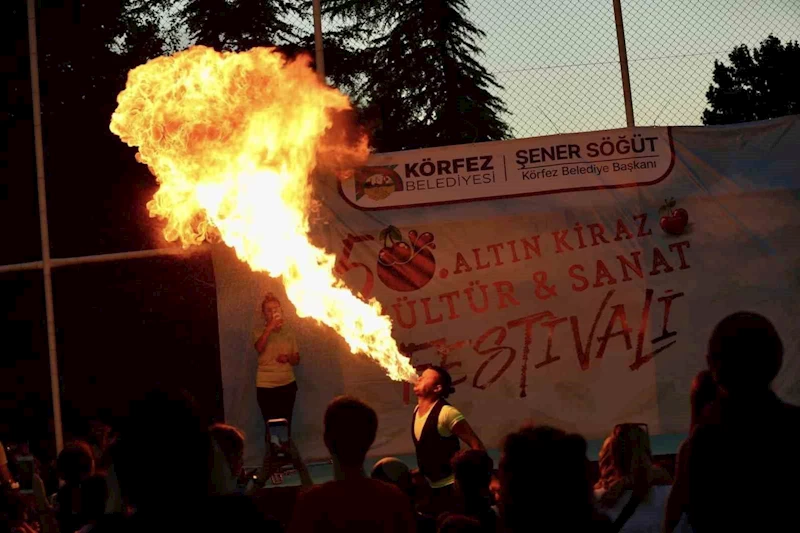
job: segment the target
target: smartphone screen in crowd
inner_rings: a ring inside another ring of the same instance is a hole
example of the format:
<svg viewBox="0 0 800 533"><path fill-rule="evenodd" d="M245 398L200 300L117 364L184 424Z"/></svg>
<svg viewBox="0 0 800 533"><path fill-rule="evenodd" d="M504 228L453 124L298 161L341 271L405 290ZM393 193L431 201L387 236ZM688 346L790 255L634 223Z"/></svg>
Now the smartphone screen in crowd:
<svg viewBox="0 0 800 533"><path fill-rule="evenodd" d="M19 472L19 476L20 494L33 494L34 457L30 455L20 456L16 459Z"/></svg>
<svg viewBox="0 0 800 533"><path fill-rule="evenodd" d="M268 428L270 436L270 440L278 446L283 446L287 444L289 440L289 435L288 420L284 418L280 418L278 419L270 419L268 422Z"/></svg>

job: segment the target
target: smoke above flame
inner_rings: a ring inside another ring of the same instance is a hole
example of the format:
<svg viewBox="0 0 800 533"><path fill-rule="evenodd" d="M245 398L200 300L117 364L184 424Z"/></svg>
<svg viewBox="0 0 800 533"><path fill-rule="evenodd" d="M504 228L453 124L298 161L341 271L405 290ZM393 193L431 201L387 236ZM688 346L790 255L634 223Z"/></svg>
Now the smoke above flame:
<svg viewBox="0 0 800 533"><path fill-rule="evenodd" d="M365 137L355 142L336 118L352 108L346 96L320 82L305 56L290 61L273 49L257 48L241 53L219 53L207 47L194 47L171 56L157 58L130 71L109 128L130 146L138 147L137 160L148 165L160 186L147 206L151 216L166 219L164 237L171 242L179 241L184 247L200 244L218 235L253 270L281 279L299 317L310 317L334 329L346 341L353 353L364 353L376 360L393 380L414 381L417 376L407 357L401 354L391 334L392 324L377 301L361 301L333 273L335 257L309 242L309 216L312 202L310 176L315 169L353 167L366 161L368 151Z"/></svg>

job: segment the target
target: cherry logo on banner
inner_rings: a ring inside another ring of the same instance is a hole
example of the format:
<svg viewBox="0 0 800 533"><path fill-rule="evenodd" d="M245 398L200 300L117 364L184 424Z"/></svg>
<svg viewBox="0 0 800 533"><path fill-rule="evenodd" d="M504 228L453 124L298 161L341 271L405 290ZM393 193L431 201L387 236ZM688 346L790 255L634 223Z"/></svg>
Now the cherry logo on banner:
<svg viewBox="0 0 800 533"><path fill-rule="evenodd" d="M435 270L436 262L431 250L435 248L433 233L427 232L420 234L414 230L408 231L408 241L404 240L399 229L393 226L389 226L380 232L379 237L385 245L378 254L377 267L378 278L389 288L401 292L410 292L424 287L433 277Z"/></svg>
<svg viewBox="0 0 800 533"><path fill-rule="evenodd" d="M679 235L683 234L687 226L689 218L688 212L682 208L675 208L676 202L674 198L670 198L669 200L665 201L664 205L660 208L659 213L663 215L660 219L660 227L667 233L674 235Z"/></svg>

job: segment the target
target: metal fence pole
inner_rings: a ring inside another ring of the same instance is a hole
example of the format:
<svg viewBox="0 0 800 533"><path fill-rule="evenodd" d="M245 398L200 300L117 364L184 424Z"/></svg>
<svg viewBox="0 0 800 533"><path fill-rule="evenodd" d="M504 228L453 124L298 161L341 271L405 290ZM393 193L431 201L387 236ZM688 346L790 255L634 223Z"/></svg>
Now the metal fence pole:
<svg viewBox="0 0 800 533"><path fill-rule="evenodd" d="M53 409L56 450L59 454L63 448L63 433L61 411L59 377L56 347L55 328L51 272L51 263L47 214L43 149L39 80L35 9L34 0L27 0L29 51L31 78L36 168L37 169L38 201L41 238L42 266L44 284L47 336L48 342L51 390Z"/></svg>
<svg viewBox="0 0 800 533"><path fill-rule="evenodd" d="M623 21L621 4L621 0L613 0L613 5L616 30L619 53L620 66L622 81L627 124L628 128L635 126L629 71Z"/></svg>
<svg viewBox="0 0 800 533"><path fill-rule="evenodd" d="M317 72L321 80L325 81L325 71L323 47L323 43L321 17L321 11L320 0L313 0L313 13L314 23L316 62L316 66Z"/></svg>

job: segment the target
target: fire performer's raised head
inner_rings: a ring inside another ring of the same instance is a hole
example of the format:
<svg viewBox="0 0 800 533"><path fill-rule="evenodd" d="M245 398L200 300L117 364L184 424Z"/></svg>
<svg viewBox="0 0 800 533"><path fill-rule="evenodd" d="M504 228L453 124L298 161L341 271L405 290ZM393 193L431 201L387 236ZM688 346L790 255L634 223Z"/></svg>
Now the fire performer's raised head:
<svg viewBox="0 0 800 533"><path fill-rule="evenodd" d="M341 396L334 399L327 407L324 417L324 441L333 459L337 477L363 476L363 466L366 455L373 443L377 434L378 420L376 412L364 402L352 396Z"/></svg>
<svg viewBox="0 0 800 533"><path fill-rule="evenodd" d="M419 400L435 401L441 399L447 399L454 391L452 378L447 370L439 366L431 366L425 370L417 381L414 386L414 392Z"/></svg>

